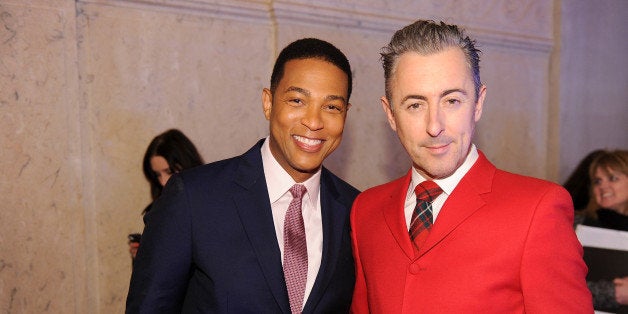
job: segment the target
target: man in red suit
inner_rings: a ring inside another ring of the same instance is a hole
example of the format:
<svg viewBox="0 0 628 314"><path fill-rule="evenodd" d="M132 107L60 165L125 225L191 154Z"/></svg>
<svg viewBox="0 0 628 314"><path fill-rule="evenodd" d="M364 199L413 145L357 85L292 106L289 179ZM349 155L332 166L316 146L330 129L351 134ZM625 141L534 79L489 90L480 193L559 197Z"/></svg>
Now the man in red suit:
<svg viewBox="0 0 628 314"><path fill-rule="evenodd" d="M397 32L382 54L387 94L380 100L389 123L412 160L412 168L404 177L363 192L354 202L351 215L352 241L356 266L356 283L352 304L353 313L593 313L592 302L585 280L587 270L582 258L582 249L572 229L573 210L569 194L556 184L499 170L471 142L475 126L481 117L486 91L480 80L478 49L458 26L430 21L418 21Z"/></svg>

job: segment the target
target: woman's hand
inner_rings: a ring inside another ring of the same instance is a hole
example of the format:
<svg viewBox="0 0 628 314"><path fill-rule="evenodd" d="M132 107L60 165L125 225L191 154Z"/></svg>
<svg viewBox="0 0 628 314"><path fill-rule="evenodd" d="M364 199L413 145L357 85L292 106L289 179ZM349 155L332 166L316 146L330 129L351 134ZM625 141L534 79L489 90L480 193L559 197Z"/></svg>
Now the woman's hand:
<svg viewBox="0 0 628 314"><path fill-rule="evenodd" d="M139 247L139 243L137 242L129 242L129 250L131 255L133 259L136 257L137 251Z"/></svg>
<svg viewBox="0 0 628 314"><path fill-rule="evenodd" d="M618 278L614 279L615 289L615 297L617 302L622 305L628 305L628 277L624 277L622 278Z"/></svg>

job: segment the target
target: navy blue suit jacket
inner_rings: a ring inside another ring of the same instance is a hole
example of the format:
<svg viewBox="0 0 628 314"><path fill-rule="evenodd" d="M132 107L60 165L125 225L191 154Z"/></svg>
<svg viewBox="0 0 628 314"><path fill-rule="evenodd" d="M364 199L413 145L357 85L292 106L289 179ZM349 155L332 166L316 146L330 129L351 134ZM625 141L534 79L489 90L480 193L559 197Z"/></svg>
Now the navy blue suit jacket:
<svg viewBox="0 0 628 314"><path fill-rule="evenodd" d="M162 195L145 218L145 227L140 248L136 257L127 300L127 313L290 313L289 302L262 163L261 151L262 139L256 145L243 155L181 172L170 179ZM321 265L314 285L304 307L303 313L347 313L351 302L355 278L348 219L352 203L359 192L323 167L320 192L323 230L323 248Z"/></svg>

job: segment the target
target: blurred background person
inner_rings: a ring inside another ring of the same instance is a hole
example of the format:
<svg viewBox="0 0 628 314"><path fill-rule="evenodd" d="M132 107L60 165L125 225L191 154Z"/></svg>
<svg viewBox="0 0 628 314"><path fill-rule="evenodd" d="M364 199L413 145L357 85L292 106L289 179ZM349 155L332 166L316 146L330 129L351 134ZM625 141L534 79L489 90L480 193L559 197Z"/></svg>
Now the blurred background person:
<svg viewBox="0 0 628 314"><path fill-rule="evenodd" d="M581 224L597 227L624 231L628 231L628 150L616 150L614 151L601 151L596 153L589 167L589 181L591 185L591 199L593 206L588 206L584 211L584 220ZM628 304L628 268L626 264L626 272L623 277L610 280L587 281L587 284L593 295L595 309L616 310ZM620 313L624 313L624 307Z"/></svg>
<svg viewBox="0 0 628 314"><path fill-rule="evenodd" d="M594 159L605 151L599 149L591 152L583 158L564 183L563 186L569 193L573 202L575 213L575 225L582 223L584 219L584 214L587 208L595 207L595 201L591 194L591 181L589 175L589 169Z"/></svg>
<svg viewBox="0 0 628 314"><path fill-rule="evenodd" d="M599 154L593 161L590 167L589 176L592 185L591 190L595 202L595 206L587 210L584 224L599 227L625 231L628 231L628 151L624 150L616 150L614 151L605 151Z"/></svg>
<svg viewBox="0 0 628 314"><path fill-rule="evenodd" d="M163 188L171 176L177 172L204 164L204 162L196 147L188 137L178 129L170 129L158 135L150 142L143 159L143 172L150 185L151 191L151 196L153 201L161 195ZM129 234L129 242L131 257L135 258L141 237L139 233ZM142 212L142 216L151 210L152 205L152 201Z"/></svg>

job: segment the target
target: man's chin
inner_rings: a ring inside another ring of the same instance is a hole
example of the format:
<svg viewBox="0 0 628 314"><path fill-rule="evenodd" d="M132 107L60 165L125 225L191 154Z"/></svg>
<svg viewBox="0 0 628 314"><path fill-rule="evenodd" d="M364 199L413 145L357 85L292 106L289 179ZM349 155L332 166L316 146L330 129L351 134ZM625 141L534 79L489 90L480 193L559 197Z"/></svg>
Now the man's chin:
<svg viewBox="0 0 628 314"><path fill-rule="evenodd" d="M304 174L312 174L318 171L318 169L322 166L320 165L319 165L315 167L307 166L309 167L303 167L293 168L298 172Z"/></svg>
<svg viewBox="0 0 628 314"><path fill-rule="evenodd" d="M447 167L434 167L433 164L429 167L422 167L418 164L414 162L414 168L423 176L429 179L442 179L446 178L450 176L455 172L455 168Z"/></svg>

